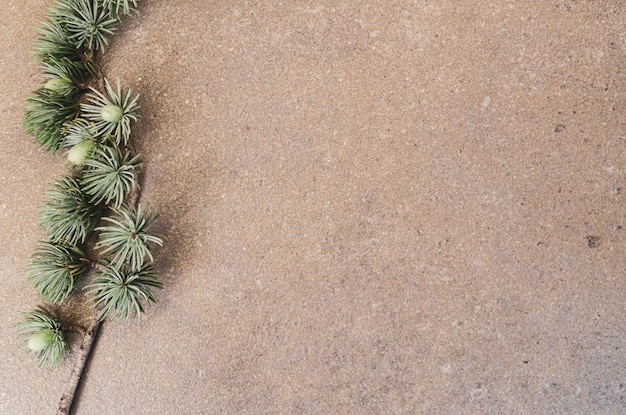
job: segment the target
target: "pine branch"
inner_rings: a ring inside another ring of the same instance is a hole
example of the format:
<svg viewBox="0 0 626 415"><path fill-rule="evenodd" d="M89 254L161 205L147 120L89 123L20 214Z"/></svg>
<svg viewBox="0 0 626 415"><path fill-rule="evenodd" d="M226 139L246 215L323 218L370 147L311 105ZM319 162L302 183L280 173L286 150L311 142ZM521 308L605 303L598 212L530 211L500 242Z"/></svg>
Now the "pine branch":
<svg viewBox="0 0 626 415"><path fill-rule="evenodd" d="M162 245L162 239L146 230L158 218L158 213L140 206L139 168L142 163L130 143L131 123L139 119L137 102L139 95L133 96L131 88L123 92L119 78L113 88L95 64L96 52L103 50L121 23L121 17L136 12L138 0L57 0L48 11L47 20L40 25L34 49L47 82L29 98L23 127L48 151L55 152L62 147L71 147L66 154L76 176L54 181L54 188L46 193L49 200L41 209L38 222L48 233L49 240L41 243L31 260L29 277L44 300L59 303L67 298L90 267L96 270L90 284L84 287L89 298L88 302L97 312L88 327L61 326L46 309L40 307L36 312L27 315L22 333L29 334L28 346L43 363L54 366L69 349L61 330L80 332L83 337L70 377L58 408L57 415L68 415L101 321L107 318L125 320L133 316L140 317L146 305L156 301L154 289L163 288L150 264L153 260L149 245ZM105 204L110 204L117 216L103 219L109 224L100 228L101 236L95 247L104 258L103 264L92 263L76 245L85 243L98 222ZM93 76L100 87L82 97Z"/></svg>

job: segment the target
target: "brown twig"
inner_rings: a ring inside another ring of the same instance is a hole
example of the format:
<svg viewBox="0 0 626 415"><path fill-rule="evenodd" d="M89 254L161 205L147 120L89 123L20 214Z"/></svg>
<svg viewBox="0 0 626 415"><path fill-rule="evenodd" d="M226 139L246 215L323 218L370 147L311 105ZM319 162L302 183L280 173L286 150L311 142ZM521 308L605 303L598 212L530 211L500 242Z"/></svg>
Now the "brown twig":
<svg viewBox="0 0 626 415"><path fill-rule="evenodd" d="M85 328L79 327L70 327L71 331L76 331L82 334L82 341L73 367L64 392L61 398L56 415L68 415L73 403L76 392L82 376L100 325L99 319L93 319L90 323L89 327Z"/></svg>

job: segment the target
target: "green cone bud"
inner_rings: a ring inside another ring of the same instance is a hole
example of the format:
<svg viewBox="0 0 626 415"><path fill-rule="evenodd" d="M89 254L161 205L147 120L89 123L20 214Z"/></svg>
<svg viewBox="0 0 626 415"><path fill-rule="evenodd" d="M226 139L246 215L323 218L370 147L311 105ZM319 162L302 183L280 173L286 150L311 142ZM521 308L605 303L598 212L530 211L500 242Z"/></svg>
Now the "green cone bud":
<svg viewBox="0 0 626 415"><path fill-rule="evenodd" d="M69 162L75 165L79 166L84 164L87 159L91 154L95 147L95 143L89 139L85 139L72 147L67 153L67 157Z"/></svg>
<svg viewBox="0 0 626 415"><path fill-rule="evenodd" d="M101 110L101 116L104 121L111 122L119 122L123 114L123 109L118 106L112 104L108 104L103 106Z"/></svg>
<svg viewBox="0 0 626 415"><path fill-rule="evenodd" d="M36 352L42 351L52 343L54 335L53 331L46 329L33 333L29 338L28 341L28 347L31 351Z"/></svg>
<svg viewBox="0 0 626 415"><path fill-rule="evenodd" d="M59 77L55 77L47 81L43 88L45 88L59 93L63 93L71 89L72 85L69 81Z"/></svg>

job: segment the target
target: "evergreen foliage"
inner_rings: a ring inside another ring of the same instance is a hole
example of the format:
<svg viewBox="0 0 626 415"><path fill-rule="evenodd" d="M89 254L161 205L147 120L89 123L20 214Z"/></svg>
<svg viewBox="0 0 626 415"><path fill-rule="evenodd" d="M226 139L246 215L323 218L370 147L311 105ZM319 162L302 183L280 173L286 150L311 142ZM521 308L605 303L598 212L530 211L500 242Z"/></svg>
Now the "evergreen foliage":
<svg viewBox="0 0 626 415"><path fill-rule="evenodd" d="M92 93L88 93L86 97L89 103L85 104L81 104L81 111L86 119L95 123L95 128L99 136L108 137L112 137L117 144L127 145L131 130L130 125L131 121L137 121L138 117L137 111L139 108L137 101L140 95L132 96L132 91L129 87L125 94L123 93L120 80L118 78L116 91L105 78L105 84L106 96L96 89L91 88Z"/></svg>
<svg viewBox="0 0 626 415"><path fill-rule="evenodd" d="M139 187L135 177L135 173L142 163L138 156L133 157L129 150L120 148L114 141L106 145L100 146L94 153L84 164L82 183L84 191L92 197L91 201L95 204L108 203L113 202L113 208L119 208L127 195L129 194L133 187Z"/></svg>
<svg viewBox="0 0 626 415"><path fill-rule="evenodd" d="M71 0L67 1L58 1L51 11L50 16L55 22L61 22L68 36L67 37L69 41L73 42L76 48L85 47L92 51L99 50L103 50L108 43L108 36L113 35L121 22L118 17L112 17L107 8L101 8L99 0Z"/></svg>
<svg viewBox="0 0 626 415"><path fill-rule="evenodd" d="M152 269L151 265L147 264L137 269L130 269L126 267L119 267L113 264L109 263L105 270L97 272L94 278L93 283L85 287L86 292L90 297L89 303L100 310L97 318L102 320L108 317L118 320L127 320L132 316L139 318L144 311L142 302L153 303L157 300L152 288L162 288L162 284L158 280Z"/></svg>
<svg viewBox="0 0 626 415"><path fill-rule="evenodd" d="M147 257L152 263L153 259L150 249L150 244L162 245L162 239L146 229L158 218L159 214L148 207L142 209L140 204L136 210L126 205L117 210L116 218L108 217L102 219L111 225L96 228L100 231L100 236L95 248L102 248L101 254L109 254L113 256L111 264L117 267L126 265L133 270L141 269Z"/></svg>
<svg viewBox="0 0 626 415"><path fill-rule="evenodd" d="M82 61L74 61L67 58L60 58L58 59L50 59L42 63L41 68L45 77L49 79L45 86L49 89L48 85L54 80L64 81L67 87L56 91L64 94L73 96L85 88L90 77L92 69L88 65Z"/></svg>
<svg viewBox="0 0 626 415"><path fill-rule="evenodd" d="M34 52L38 59L43 62L50 62L66 60L73 62L89 61L90 59L85 56L84 50L77 48L75 43L69 39L70 33L62 23L55 19L54 16L49 16L49 20L41 23L40 27L35 30L40 35L34 43Z"/></svg>
<svg viewBox="0 0 626 415"><path fill-rule="evenodd" d="M84 273L87 269L89 262L84 253L77 247L64 242L41 242L32 257L28 268L29 272L28 279L33 283L38 294L44 301L48 302L59 303L64 301L71 293L75 287L78 280Z"/></svg>
<svg viewBox="0 0 626 415"><path fill-rule="evenodd" d="M34 135L35 141L43 147L46 151L55 152L64 144L64 126L75 118L79 112L79 108L73 97L44 87L35 91L33 96L27 99L28 105L25 118L23 124L28 134Z"/></svg>
<svg viewBox="0 0 626 415"><path fill-rule="evenodd" d="M26 350L30 350L38 361L39 366L55 367L59 362L64 354L69 352L70 348L64 337L59 321L53 315L53 314L43 307L39 306L34 311L22 313L24 319L17 324L20 329L19 334L28 335L27 339L28 343Z"/></svg>
<svg viewBox="0 0 626 415"><path fill-rule="evenodd" d="M137 99L130 88L123 90L119 78L113 85L101 75L95 65L96 53L102 53L121 23L123 15L134 14L139 0L55 0L37 31L38 37L34 44L34 52L46 82L27 99L23 127L45 151L54 152L68 147L67 157L72 166L73 174L54 181L39 214L39 224L47 233L47 239L39 244L28 265L28 279L44 302L63 303L73 292L80 278L94 268L98 270L85 288L89 303L96 309L98 321L107 318L123 320L143 314L145 305L156 301L154 290L162 287L153 269L151 247L163 244L162 239L147 229L160 216L153 210L128 204L129 194L139 190L137 175L142 162L129 148L132 123L139 119ZM69 349L60 324L46 308L38 307L35 311L23 314L25 318L19 324L22 334L29 335L27 348L33 352L41 365L55 366ZM84 245L94 230L99 231L99 238L94 247L100 262L90 260ZM104 92L93 87L95 76L104 82ZM112 217L101 217L110 212L114 213Z"/></svg>
<svg viewBox="0 0 626 415"><path fill-rule="evenodd" d="M91 197L84 192L79 180L69 176L53 182L54 188L45 192L49 199L40 209L39 223L48 233L50 240L54 242L62 241L74 245L78 245L84 242L89 234L96 226L101 216L101 206L93 203Z"/></svg>

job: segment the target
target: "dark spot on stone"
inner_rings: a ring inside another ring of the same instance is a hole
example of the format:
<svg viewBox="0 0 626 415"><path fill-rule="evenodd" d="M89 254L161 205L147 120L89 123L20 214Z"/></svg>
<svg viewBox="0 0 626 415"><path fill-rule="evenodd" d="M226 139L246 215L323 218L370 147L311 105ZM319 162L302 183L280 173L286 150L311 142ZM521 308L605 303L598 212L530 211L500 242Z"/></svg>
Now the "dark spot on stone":
<svg viewBox="0 0 626 415"><path fill-rule="evenodd" d="M588 248L595 248L599 246L601 240L599 236L588 235L589 236L586 236Z"/></svg>
<svg viewBox="0 0 626 415"><path fill-rule="evenodd" d="M566 125L562 124L558 124L554 129L555 134L556 133L559 133L566 129Z"/></svg>

